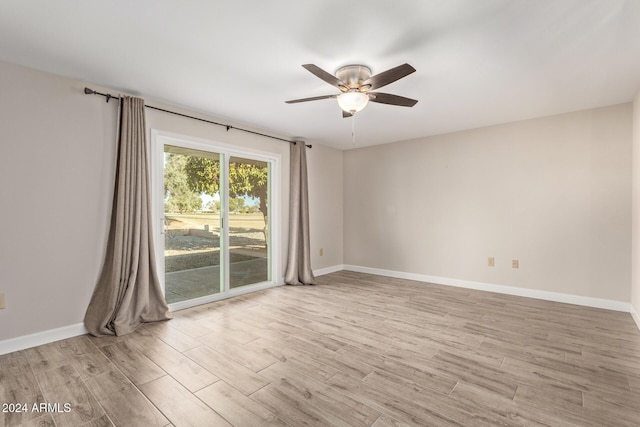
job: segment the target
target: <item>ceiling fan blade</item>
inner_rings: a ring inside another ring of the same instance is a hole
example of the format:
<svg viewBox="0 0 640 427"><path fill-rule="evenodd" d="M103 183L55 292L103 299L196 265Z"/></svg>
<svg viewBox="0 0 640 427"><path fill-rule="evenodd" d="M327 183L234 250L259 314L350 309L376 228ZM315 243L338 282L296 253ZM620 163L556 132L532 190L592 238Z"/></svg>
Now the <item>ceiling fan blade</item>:
<svg viewBox="0 0 640 427"><path fill-rule="evenodd" d="M348 118L353 116L353 114L349 112L342 110L342 117L344 118Z"/></svg>
<svg viewBox="0 0 640 427"><path fill-rule="evenodd" d="M345 92L349 89L346 84L336 77L313 64L305 64L301 66L303 67L316 76L329 84L338 88L343 92Z"/></svg>
<svg viewBox="0 0 640 427"><path fill-rule="evenodd" d="M297 99L293 100L285 101L288 105L289 104L312 101L320 100L332 98L335 98L339 95L323 95L325 96L320 96L307 98Z"/></svg>
<svg viewBox="0 0 640 427"><path fill-rule="evenodd" d="M364 81L361 86L368 86L366 90L374 90L381 87L385 86L406 76L416 71L411 65L406 63L375 75Z"/></svg>
<svg viewBox="0 0 640 427"><path fill-rule="evenodd" d="M374 92L369 92L369 97L371 102L393 105L399 106L410 107L414 106L418 101L413 99L391 94Z"/></svg>

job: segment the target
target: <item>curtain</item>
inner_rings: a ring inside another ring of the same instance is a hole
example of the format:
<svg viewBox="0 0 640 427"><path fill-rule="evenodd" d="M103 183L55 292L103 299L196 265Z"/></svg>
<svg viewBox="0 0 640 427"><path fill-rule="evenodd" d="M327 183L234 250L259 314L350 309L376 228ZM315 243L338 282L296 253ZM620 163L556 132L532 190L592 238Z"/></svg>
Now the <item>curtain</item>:
<svg viewBox="0 0 640 427"><path fill-rule="evenodd" d="M133 331L144 322L167 320L170 316L158 277L155 261L151 216L149 162L143 99L130 97L121 97L115 186L111 216L111 222L104 265L85 315L85 325L90 334L97 336L112 335L123 335Z"/></svg>
<svg viewBox="0 0 640 427"><path fill-rule="evenodd" d="M291 166L290 177L290 203L289 226L289 242L287 264L285 275L285 283L292 285L304 284L309 285L316 283L311 267L310 256L310 241L307 172L306 155L306 145L300 141L290 146L290 162Z"/></svg>

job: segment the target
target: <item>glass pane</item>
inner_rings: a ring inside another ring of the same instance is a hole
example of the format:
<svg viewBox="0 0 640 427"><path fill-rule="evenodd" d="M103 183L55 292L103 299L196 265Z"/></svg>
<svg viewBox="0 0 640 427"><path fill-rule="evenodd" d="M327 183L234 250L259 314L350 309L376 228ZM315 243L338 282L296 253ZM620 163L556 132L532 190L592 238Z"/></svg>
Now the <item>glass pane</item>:
<svg viewBox="0 0 640 427"><path fill-rule="evenodd" d="M230 157L229 162L229 283L230 288L268 281L271 279L268 266L269 252L269 163L265 162L235 157Z"/></svg>
<svg viewBox="0 0 640 427"><path fill-rule="evenodd" d="M220 154L180 147L164 145L164 184L165 294L168 304L213 294L220 292L220 199L219 194L220 172Z"/></svg>

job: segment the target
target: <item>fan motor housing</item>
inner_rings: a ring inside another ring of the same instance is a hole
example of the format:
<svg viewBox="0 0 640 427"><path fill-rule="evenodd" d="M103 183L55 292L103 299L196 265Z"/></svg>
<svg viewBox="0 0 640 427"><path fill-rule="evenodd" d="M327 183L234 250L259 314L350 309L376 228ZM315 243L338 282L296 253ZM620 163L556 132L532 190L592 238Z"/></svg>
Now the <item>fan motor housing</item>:
<svg viewBox="0 0 640 427"><path fill-rule="evenodd" d="M348 65L339 68L335 74L338 79L347 84L349 89L359 89L364 81L365 81L371 77L371 69L363 65Z"/></svg>

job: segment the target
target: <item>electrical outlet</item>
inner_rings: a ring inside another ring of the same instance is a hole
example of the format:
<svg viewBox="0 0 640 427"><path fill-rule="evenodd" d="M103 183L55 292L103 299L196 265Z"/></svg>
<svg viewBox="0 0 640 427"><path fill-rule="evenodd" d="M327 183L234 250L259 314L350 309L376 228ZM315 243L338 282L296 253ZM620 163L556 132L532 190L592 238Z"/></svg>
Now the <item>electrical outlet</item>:
<svg viewBox="0 0 640 427"><path fill-rule="evenodd" d="M495 265L495 258L493 257L488 257L488 266L490 267L494 267Z"/></svg>
<svg viewBox="0 0 640 427"><path fill-rule="evenodd" d="M512 268L517 269L519 268L519 260L517 259L513 259L512 262Z"/></svg>
<svg viewBox="0 0 640 427"><path fill-rule="evenodd" d="M4 293L0 293L0 309L4 309L5 307L5 295Z"/></svg>
<svg viewBox="0 0 640 427"><path fill-rule="evenodd" d="M320 248L319 253L320 256L323 256L324 251L323 248Z"/></svg>

